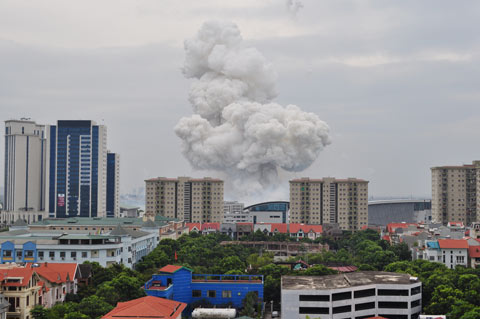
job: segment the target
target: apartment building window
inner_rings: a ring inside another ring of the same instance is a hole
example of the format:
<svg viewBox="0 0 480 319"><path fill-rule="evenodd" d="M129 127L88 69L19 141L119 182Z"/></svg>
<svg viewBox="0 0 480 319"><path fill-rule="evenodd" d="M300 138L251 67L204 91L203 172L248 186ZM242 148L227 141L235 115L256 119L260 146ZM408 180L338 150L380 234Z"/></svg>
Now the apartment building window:
<svg viewBox="0 0 480 319"><path fill-rule="evenodd" d="M77 254L76 256L76 252L71 252L71 258L76 258Z"/></svg>
<svg viewBox="0 0 480 319"><path fill-rule="evenodd" d="M38 253L38 257L41 258L45 257L44 256L44 252L43 251L39 251Z"/></svg>
<svg viewBox="0 0 480 319"><path fill-rule="evenodd" d="M459 263L464 263L464 256L456 256L456 262Z"/></svg>
<svg viewBox="0 0 480 319"><path fill-rule="evenodd" d="M208 290L208 297L211 298L215 298L216 296L216 291L214 290Z"/></svg>
<svg viewBox="0 0 480 319"><path fill-rule="evenodd" d="M83 251L85 252L82 252L82 258L87 258L87 252Z"/></svg>
<svg viewBox="0 0 480 319"><path fill-rule="evenodd" d="M55 252L54 251L50 251L49 253L49 257L52 259L56 258L55 257Z"/></svg>
<svg viewBox="0 0 480 319"><path fill-rule="evenodd" d="M372 296L376 295L375 294L375 288L371 288L373 289L359 290L354 292L354 298L362 298Z"/></svg>
<svg viewBox="0 0 480 319"><path fill-rule="evenodd" d="M418 287L412 288L411 290L411 294L412 296L418 294L422 293L421 292L421 288L420 286Z"/></svg>
<svg viewBox="0 0 480 319"><path fill-rule="evenodd" d="M64 251L61 251L60 253L60 257L63 258L65 258L66 254Z"/></svg>
<svg viewBox="0 0 480 319"><path fill-rule="evenodd" d="M201 290L192 290L192 297L201 297Z"/></svg>
<svg viewBox="0 0 480 319"><path fill-rule="evenodd" d="M413 308L419 306L420 306L420 304L421 300L414 300L416 301L412 301L411 304L411 308Z"/></svg>
<svg viewBox="0 0 480 319"><path fill-rule="evenodd" d="M29 306L29 296L27 296L26 299L26 306Z"/></svg>
<svg viewBox="0 0 480 319"><path fill-rule="evenodd" d="M231 291L229 290L223 290L222 293L222 298L231 298Z"/></svg>

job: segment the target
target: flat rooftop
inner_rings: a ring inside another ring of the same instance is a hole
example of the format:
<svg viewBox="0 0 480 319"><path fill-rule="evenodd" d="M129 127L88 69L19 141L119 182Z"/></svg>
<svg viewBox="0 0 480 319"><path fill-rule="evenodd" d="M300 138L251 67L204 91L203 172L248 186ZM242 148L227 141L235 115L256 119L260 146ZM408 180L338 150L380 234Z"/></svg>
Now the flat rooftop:
<svg viewBox="0 0 480 319"><path fill-rule="evenodd" d="M414 280L409 279L413 276L406 274L387 272L368 271L364 272L357 272L334 275L320 276L282 276L282 289L295 290L312 290L335 289L345 288L365 285L380 284L409 284L419 282L418 279Z"/></svg>

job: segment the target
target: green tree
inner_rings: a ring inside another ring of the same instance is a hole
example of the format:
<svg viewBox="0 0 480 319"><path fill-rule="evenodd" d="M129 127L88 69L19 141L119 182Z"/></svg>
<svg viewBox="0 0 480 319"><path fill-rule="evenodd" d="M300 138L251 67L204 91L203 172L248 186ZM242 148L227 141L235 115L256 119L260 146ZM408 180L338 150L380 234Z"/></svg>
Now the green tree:
<svg viewBox="0 0 480 319"><path fill-rule="evenodd" d="M106 314L113 309L113 306L108 303L102 298L95 295L91 296L83 299L79 304L79 308L82 313L92 319L94 319Z"/></svg>
<svg viewBox="0 0 480 319"><path fill-rule="evenodd" d="M40 305L37 305L31 309L30 313L33 319L49 319L49 310Z"/></svg>
<svg viewBox="0 0 480 319"><path fill-rule="evenodd" d="M73 312L72 312L65 315L64 319L89 319L89 317L88 316L77 311Z"/></svg>
<svg viewBox="0 0 480 319"><path fill-rule="evenodd" d="M242 309L239 314L250 317L254 317L256 308L257 308L258 298L257 294L254 292L248 292L245 296L242 302Z"/></svg>

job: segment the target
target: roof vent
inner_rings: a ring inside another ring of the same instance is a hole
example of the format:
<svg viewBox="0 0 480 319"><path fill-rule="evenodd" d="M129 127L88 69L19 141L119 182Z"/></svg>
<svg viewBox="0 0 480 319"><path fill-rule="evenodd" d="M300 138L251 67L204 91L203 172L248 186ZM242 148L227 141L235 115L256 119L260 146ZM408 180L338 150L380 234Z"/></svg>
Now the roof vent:
<svg viewBox="0 0 480 319"><path fill-rule="evenodd" d="M410 281L417 281L418 279L418 277L411 276L410 279Z"/></svg>

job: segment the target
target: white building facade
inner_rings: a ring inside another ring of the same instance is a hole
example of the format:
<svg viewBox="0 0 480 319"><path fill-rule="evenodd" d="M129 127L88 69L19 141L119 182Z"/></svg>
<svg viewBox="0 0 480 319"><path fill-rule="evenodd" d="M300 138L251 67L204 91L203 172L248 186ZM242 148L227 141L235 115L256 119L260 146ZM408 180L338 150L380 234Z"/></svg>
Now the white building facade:
<svg viewBox="0 0 480 319"><path fill-rule="evenodd" d="M302 319L311 318L323 319L364 318L380 316L388 318L409 319L417 319L421 311L421 282L415 277L405 274L382 272L356 272L346 274L323 276L283 276L281 287L281 310L283 318L298 318Z"/></svg>

